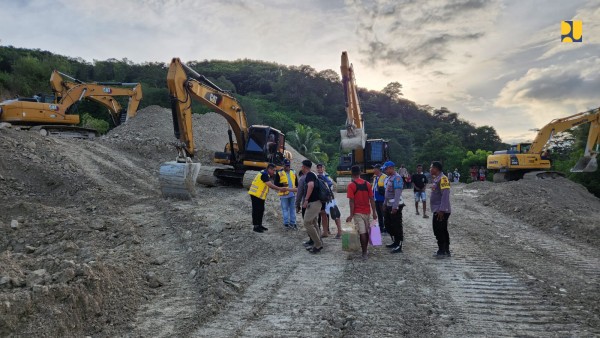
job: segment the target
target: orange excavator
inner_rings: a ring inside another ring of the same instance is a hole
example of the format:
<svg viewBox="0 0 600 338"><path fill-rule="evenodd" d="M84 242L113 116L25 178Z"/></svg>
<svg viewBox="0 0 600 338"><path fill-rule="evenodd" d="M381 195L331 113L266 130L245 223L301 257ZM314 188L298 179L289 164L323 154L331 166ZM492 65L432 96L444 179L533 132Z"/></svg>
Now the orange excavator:
<svg viewBox="0 0 600 338"><path fill-rule="evenodd" d="M163 163L160 168L159 179L163 196L188 199L195 195L195 184L199 183L208 186L216 186L222 184L241 185L248 188L259 170L266 169L269 163L274 163L277 169L283 168L284 159L292 159L291 153L285 149L285 135L277 129L263 125L248 125L246 115L237 99L188 66L181 62L179 58L173 58L168 71L167 84L170 96L174 131L178 153L176 161ZM225 146L223 152L216 152L213 161L215 166L205 166L193 161L197 147L194 143L192 120L192 101L197 101L225 118L229 125L228 135L229 141Z"/></svg>
<svg viewBox="0 0 600 338"><path fill-rule="evenodd" d="M497 183L522 179L543 179L554 178L565 175L559 172L550 171L551 164L546 151L550 140L558 133L589 123L590 127L585 149L583 155L570 172L593 172L598 169L597 158L600 141L600 107L592 110L553 120L539 130L537 135L532 143L522 143L513 145L507 150L497 151L487 157L487 168L494 172L493 181Z"/></svg>
<svg viewBox="0 0 600 338"><path fill-rule="evenodd" d="M367 139L367 135L365 131L365 125L360 105L353 65L349 61L347 52L343 51L341 57L341 71L343 88L345 96L345 109L347 115L345 129L340 130L341 137L340 148L346 154L341 156L337 169L337 183L336 188L337 192L346 192L348 184L351 182L351 167L355 165L359 166L361 170L361 177L370 181L373 175L373 165L378 164L382 164L390 159L389 141L382 139Z"/></svg>
<svg viewBox="0 0 600 338"><path fill-rule="evenodd" d="M39 132L43 135L55 135L78 138L92 138L98 135L96 130L77 126L80 122L80 117L76 112L78 103L84 99L101 104L106 107L116 126L135 116L142 96L142 91L140 83L96 82L86 83L55 70L50 77L50 83L53 93L52 95L36 95L32 98L20 98L8 100L0 103L0 122L7 122L25 127ZM125 96L129 98L126 110L116 99L120 96ZM72 81L65 81L64 76Z"/></svg>

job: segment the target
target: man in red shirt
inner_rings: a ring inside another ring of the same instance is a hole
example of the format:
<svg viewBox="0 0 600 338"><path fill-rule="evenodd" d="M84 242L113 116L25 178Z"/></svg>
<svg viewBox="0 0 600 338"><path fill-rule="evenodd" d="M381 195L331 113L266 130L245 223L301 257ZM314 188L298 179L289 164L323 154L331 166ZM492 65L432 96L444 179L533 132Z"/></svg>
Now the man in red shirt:
<svg viewBox="0 0 600 338"><path fill-rule="evenodd" d="M367 259L367 251L370 222L370 215L373 219L377 219L376 207L375 204L373 191L370 183L360 178L360 166L353 166L351 169L352 177L352 181L347 188L347 197L349 198L350 216L346 219L346 223L353 219L359 233L362 251L362 258Z"/></svg>

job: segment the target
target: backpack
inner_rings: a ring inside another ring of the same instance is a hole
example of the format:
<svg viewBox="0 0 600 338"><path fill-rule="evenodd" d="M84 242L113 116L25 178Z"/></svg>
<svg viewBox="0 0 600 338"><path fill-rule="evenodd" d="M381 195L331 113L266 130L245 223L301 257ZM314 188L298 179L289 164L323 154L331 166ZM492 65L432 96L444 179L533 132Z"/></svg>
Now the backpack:
<svg viewBox="0 0 600 338"><path fill-rule="evenodd" d="M326 203L331 202L334 198L333 193L325 181L319 178L319 176L315 174L315 177L317 177L317 181L316 179L315 184L314 190L315 188L317 191L317 196L319 196L319 201Z"/></svg>
<svg viewBox="0 0 600 338"><path fill-rule="evenodd" d="M368 191L367 181L365 180L363 184L359 184L353 180L351 182L355 184L357 188L356 187L355 195L360 191Z"/></svg>

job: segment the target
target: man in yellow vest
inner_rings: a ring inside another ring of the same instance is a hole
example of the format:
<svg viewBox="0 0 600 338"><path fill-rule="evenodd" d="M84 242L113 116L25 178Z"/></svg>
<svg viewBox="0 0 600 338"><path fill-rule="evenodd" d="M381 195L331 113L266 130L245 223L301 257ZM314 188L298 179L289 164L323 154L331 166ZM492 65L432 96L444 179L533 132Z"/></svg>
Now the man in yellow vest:
<svg viewBox="0 0 600 338"><path fill-rule="evenodd" d="M270 188L279 191L287 191L287 187L277 187L271 180L275 173L275 165L269 162L267 168L258 173L254 179L248 192L251 198L252 204L252 213L253 231L261 233L268 230L267 228L262 225L263 218L265 207L265 201Z"/></svg>
<svg viewBox="0 0 600 338"><path fill-rule="evenodd" d="M385 180L388 176L382 172L380 164L375 164L373 168L374 175L373 176L372 188L374 193L374 198L376 206L378 224L380 229L382 233L386 232L384 225L384 211L385 189Z"/></svg>
<svg viewBox="0 0 600 338"><path fill-rule="evenodd" d="M278 195L280 198L284 224L284 228L297 229L295 209L295 198L296 200L295 192L297 191L298 181L295 171L290 168L290 161L286 158L284 161L284 169L277 172L274 182L278 187L288 187L287 191L279 191Z"/></svg>

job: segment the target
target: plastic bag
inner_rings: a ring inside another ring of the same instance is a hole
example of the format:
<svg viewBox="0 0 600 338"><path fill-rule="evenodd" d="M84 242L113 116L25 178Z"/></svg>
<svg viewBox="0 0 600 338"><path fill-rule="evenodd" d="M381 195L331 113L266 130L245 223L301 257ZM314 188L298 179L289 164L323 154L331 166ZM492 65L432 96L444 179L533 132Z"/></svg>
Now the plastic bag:
<svg viewBox="0 0 600 338"><path fill-rule="evenodd" d="M357 251L361 250L359 235L357 230L355 226L352 222L346 222L342 227L341 242L342 240L342 251Z"/></svg>
<svg viewBox="0 0 600 338"><path fill-rule="evenodd" d="M381 231L378 225L378 221L374 220L370 225L369 237L369 241L372 246L378 246L382 245Z"/></svg>

